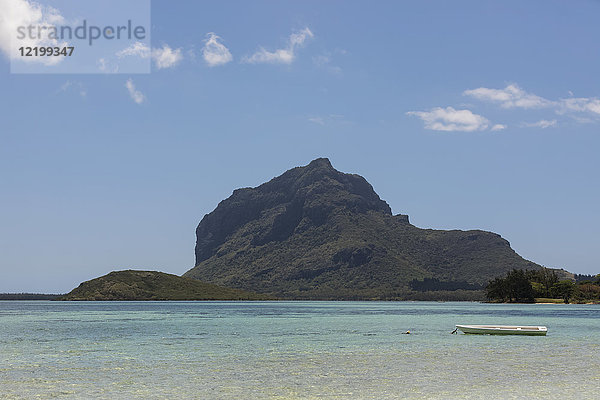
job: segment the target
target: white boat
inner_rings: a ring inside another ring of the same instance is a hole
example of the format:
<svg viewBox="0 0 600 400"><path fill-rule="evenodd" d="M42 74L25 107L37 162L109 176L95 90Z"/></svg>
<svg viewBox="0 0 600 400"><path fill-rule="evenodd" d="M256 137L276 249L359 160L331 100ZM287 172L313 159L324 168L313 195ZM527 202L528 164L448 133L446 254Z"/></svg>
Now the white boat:
<svg viewBox="0 0 600 400"><path fill-rule="evenodd" d="M479 334L502 335L521 335L546 336L548 328L544 326L517 326L495 325L456 325L456 328L467 334Z"/></svg>

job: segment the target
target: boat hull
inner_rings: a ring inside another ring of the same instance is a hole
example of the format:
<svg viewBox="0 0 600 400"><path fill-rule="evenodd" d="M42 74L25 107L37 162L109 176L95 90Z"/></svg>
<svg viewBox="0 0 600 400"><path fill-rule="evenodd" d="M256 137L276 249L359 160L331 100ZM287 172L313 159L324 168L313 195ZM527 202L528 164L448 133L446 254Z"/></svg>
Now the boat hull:
<svg viewBox="0 0 600 400"><path fill-rule="evenodd" d="M539 336L545 336L547 333L547 328L544 326L515 326L493 325L456 325L457 328L466 334L477 334L500 335L516 335Z"/></svg>

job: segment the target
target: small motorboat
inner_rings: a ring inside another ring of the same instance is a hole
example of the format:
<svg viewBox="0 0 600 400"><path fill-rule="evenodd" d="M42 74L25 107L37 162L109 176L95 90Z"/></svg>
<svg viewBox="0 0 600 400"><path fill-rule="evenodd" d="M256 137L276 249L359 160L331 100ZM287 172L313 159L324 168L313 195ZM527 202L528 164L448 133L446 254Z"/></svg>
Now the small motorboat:
<svg viewBox="0 0 600 400"><path fill-rule="evenodd" d="M494 325L456 325L456 328L466 334L478 334L501 335L521 335L544 336L547 334L548 329L544 326L516 326Z"/></svg>

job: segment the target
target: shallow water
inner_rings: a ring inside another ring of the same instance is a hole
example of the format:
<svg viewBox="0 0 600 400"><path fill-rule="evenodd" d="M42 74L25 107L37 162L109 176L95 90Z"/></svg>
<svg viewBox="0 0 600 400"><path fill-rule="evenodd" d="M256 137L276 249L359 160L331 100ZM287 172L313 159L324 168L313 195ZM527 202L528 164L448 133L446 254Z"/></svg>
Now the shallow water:
<svg viewBox="0 0 600 400"><path fill-rule="evenodd" d="M222 399L354 399L541 398L597 399L600 392L600 305L519 305L463 303L405 302L84 302L0 301L0 399L58 398L147 399L171 398ZM487 324L547 325L549 332L547 337L450 335L455 324Z"/></svg>

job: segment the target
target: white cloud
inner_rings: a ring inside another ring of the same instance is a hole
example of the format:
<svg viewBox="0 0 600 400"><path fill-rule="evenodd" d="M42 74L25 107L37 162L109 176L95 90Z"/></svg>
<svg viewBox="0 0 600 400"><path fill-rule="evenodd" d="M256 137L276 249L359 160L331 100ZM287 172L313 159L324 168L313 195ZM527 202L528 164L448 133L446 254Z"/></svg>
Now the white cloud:
<svg viewBox="0 0 600 400"><path fill-rule="evenodd" d="M154 60L155 64L158 69L170 68L176 66L183 58L180 48L174 50L167 45L165 43L162 48L156 48L152 49L152 59Z"/></svg>
<svg viewBox="0 0 600 400"><path fill-rule="evenodd" d="M588 112L593 114L600 115L600 99L594 98L570 98L566 99L560 99L560 109L557 111L560 113L564 113L569 111L580 112Z"/></svg>
<svg viewBox="0 0 600 400"><path fill-rule="evenodd" d="M534 94L528 93L515 84L511 84L503 89L494 89L482 87L475 89L463 91L464 95L473 97L479 100L498 103L504 108L521 108L525 109L550 107L554 105L554 102L541 97Z"/></svg>
<svg viewBox="0 0 600 400"><path fill-rule="evenodd" d="M126 82L125 86L127 89L131 98L135 103L139 104L143 103L146 99L145 97L140 91L136 90L135 86L132 80L133 79L128 79Z"/></svg>
<svg viewBox="0 0 600 400"><path fill-rule="evenodd" d="M135 42L134 44L116 53L117 58L130 57L148 58L151 57L155 65L159 69L170 68L176 66L183 58L183 56L180 48L174 50L165 43L162 48L151 48L142 42ZM104 60L104 65L107 63Z"/></svg>
<svg viewBox="0 0 600 400"><path fill-rule="evenodd" d="M135 42L134 44L116 53L117 57L121 58L130 56L143 58L147 58L151 56L151 51L149 47L145 44L141 42Z"/></svg>
<svg viewBox="0 0 600 400"><path fill-rule="evenodd" d="M223 65L232 61L233 59L232 55L227 47L218 41L222 38L211 32L207 34L208 38L205 40L205 44L202 51L205 62L211 67Z"/></svg>
<svg viewBox="0 0 600 400"><path fill-rule="evenodd" d="M540 120L534 123L524 123L523 126L528 127L536 127L546 129L544 128L555 127L557 126L557 120Z"/></svg>
<svg viewBox="0 0 600 400"><path fill-rule="evenodd" d="M308 27L303 28L300 32L292 33L288 39L288 42L285 48L275 50L271 52L262 47L256 52L250 56L244 57L242 61L246 63L256 64L261 63L286 64L291 64L294 60L296 56L296 52L298 48L303 46L307 40L314 37L314 35Z"/></svg>
<svg viewBox="0 0 600 400"><path fill-rule="evenodd" d="M425 128L440 131L463 131L468 132L486 130L489 125L489 120L483 116L475 114L466 109L462 110L457 110L452 107L443 108L437 107L429 111L413 111L405 113L416 116L425 122Z"/></svg>
<svg viewBox="0 0 600 400"><path fill-rule="evenodd" d="M68 43L64 42L59 43L58 40L48 37L50 32L47 28L64 22L64 18L57 9L50 7L41 5L35 2L27 0L0 0L0 50L10 59L18 59L27 62L38 62L47 65L53 65L62 61L64 57L47 57L43 56L33 57L20 57L17 49L20 47L29 47L68 46ZM27 27L31 25L45 27L45 29L41 30L39 35L35 33L34 37L29 37L29 35L22 39L17 38L17 29L22 26Z"/></svg>
<svg viewBox="0 0 600 400"><path fill-rule="evenodd" d="M549 109L560 115L567 114L578 122L593 122L593 119L575 114L586 114L597 119L600 115L600 99L593 97L588 98L586 97L574 98L571 91L568 92L571 97L554 100L547 99L532 93L528 93L515 84L511 84L503 89L495 89L482 87L475 89L463 91L463 94L486 102L495 103L506 109L516 108L525 109ZM546 128L552 126L556 126L556 120L542 120L534 124L528 123L522 124L523 126L538 127Z"/></svg>
<svg viewBox="0 0 600 400"><path fill-rule="evenodd" d="M314 35L311 30L307 27L306 27L300 31L296 33L291 34L289 40L291 47L298 46L302 46L307 39L312 37L313 39Z"/></svg>
<svg viewBox="0 0 600 400"><path fill-rule="evenodd" d="M503 130L507 128L507 125L501 124L496 124L492 126L491 131L498 131Z"/></svg>

